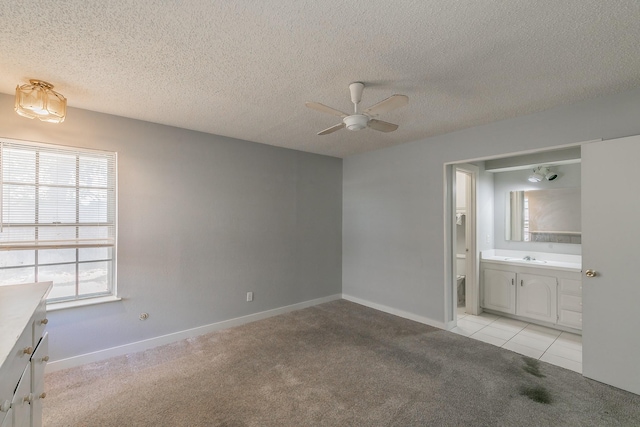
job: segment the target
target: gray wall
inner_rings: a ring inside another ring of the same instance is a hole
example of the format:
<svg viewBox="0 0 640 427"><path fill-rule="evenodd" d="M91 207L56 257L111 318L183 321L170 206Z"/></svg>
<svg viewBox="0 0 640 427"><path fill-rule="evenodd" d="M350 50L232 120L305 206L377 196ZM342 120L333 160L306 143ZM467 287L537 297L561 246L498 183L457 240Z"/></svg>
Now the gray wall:
<svg viewBox="0 0 640 427"><path fill-rule="evenodd" d="M581 255L581 244L573 244L505 241L505 219L507 195L510 191L523 190L535 190L561 188L581 188L581 169L580 164L567 164L553 167L553 171L559 173L559 177L555 180L536 183L530 183L527 179L533 170L522 170L494 173L495 203L494 209L495 213L495 249L503 249L569 254Z"/></svg>
<svg viewBox="0 0 640 427"><path fill-rule="evenodd" d="M0 94L0 136L11 138L117 151L119 166L118 290L124 301L53 312L49 315L51 358L56 360L172 333L266 310L341 293L342 160L71 108L65 123L54 125L23 118L13 112L13 97ZM246 303L246 291L255 292L254 302ZM150 318L143 322L137 320L141 312L149 312Z"/></svg>
<svg viewBox="0 0 640 427"><path fill-rule="evenodd" d="M444 191L443 164L514 153L539 148L551 147L601 138L606 140L640 133L640 89L529 115L346 158L343 169L343 293L358 298L440 322L445 322L444 243L443 195Z"/></svg>

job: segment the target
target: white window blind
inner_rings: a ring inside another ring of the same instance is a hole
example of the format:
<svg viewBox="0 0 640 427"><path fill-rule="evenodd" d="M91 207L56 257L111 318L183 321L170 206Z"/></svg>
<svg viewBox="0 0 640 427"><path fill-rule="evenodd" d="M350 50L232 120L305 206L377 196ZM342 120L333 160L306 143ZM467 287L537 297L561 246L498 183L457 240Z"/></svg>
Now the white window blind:
<svg viewBox="0 0 640 427"><path fill-rule="evenodd" d="M113 245L115 241L115 153L91 152L60 147L0 141L0 159L2 174L2 211L0 215L0 249L76 247Z"/></svg>
<svg viewBox="0 0 640 427"><path fill-rule="evenodd" d="M116 153L82 149L36 143L0 139L0 271L0 285L2 280L27 281L43 281L43 275L50 279L58 277L58 285L54 279L54 289L51 294L54 298L75 299L84 295L112 293L112 283L115 239L116 235ZM110 270L101 276L108 276L99 286L87 287L87 292L83 292L83 272L97 262L109 263L101 266L101 270ZM69 289L61 291L63 281L67 286L74 281L74 293ZM66 277L62 280L63 270L66 275L75 275L75 280ZM27 271L33 265L33 278Z"/></svg>

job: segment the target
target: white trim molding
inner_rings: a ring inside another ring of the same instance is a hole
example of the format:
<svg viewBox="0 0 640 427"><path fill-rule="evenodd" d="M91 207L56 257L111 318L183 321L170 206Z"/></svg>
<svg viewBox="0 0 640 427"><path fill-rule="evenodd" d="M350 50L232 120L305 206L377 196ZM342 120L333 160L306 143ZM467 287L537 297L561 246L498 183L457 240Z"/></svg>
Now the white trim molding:
<svg viewBox="0 0 640 427"><path fill-rule="evenodd" d="M78 366L118 356L146 350L163 345L173 343L185 339L206 334L212 332L237 326L264 319L274 316L309 307L340 299L342 298L342 294L335 294L329 296L311 300L236 318L152 338L123 345L76 356L47 363L46 370L47 373Z"/></svg>

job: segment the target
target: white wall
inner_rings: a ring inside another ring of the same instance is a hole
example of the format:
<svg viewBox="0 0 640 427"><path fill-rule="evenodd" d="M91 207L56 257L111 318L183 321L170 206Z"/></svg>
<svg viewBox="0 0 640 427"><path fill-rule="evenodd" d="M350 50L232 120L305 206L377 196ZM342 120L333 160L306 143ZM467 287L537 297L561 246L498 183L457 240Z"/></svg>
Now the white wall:
<svg viewBox="0 0 640 427"><path fill-rule="evenodd" d="M495 248L525 251L570 254L581 255L581 244L575 244L505 241L505 216L507 195L510 191L567 188L581 188L580 178L581 170L579 163L575 164L561 165L553 167L553 171L559 173L557 180L534 183L528 182L527 178L533 171L529 169L494 173L494 200L495 222L494 226L495 234Z"/></svg>
<svg viewBox="0 0 640 427"><path fill-rule="evenodd" d="M346 158L343 167L343 293L379 306L384 306L440 323L445 321L444 244L443 196L444 192L443 164L563 145L601 138L611 139L640 133L640 90L627 92L490 124Z"/></svg>
<svg viewBox="0 0 640 427"><path fill-rule="evenodd" d="M13 97L0 94L0 137L118 151L119 201L118 288L123 301L53 312L49 316L51 359L56 360L109 348L335 294L341 293L342 160L71 108L65 123L54 125L23 118L13 112ZM246 291L254 291L254 302L246 303ZM142 311L150 314L144 323L137 318Z"/></svg>

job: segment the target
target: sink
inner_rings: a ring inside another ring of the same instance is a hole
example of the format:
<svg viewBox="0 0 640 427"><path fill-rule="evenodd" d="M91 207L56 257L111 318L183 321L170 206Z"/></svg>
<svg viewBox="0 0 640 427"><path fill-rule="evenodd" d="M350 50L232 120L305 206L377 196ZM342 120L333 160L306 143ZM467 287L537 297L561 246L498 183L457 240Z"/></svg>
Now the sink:
<svg viewBox="0 0 640 427"><path fill-rule="evenodd" d="M515 258L506 258L503 260L508 261L513 261L538 264L544 264L548 262L544 260L535 259Z"/></svg>

